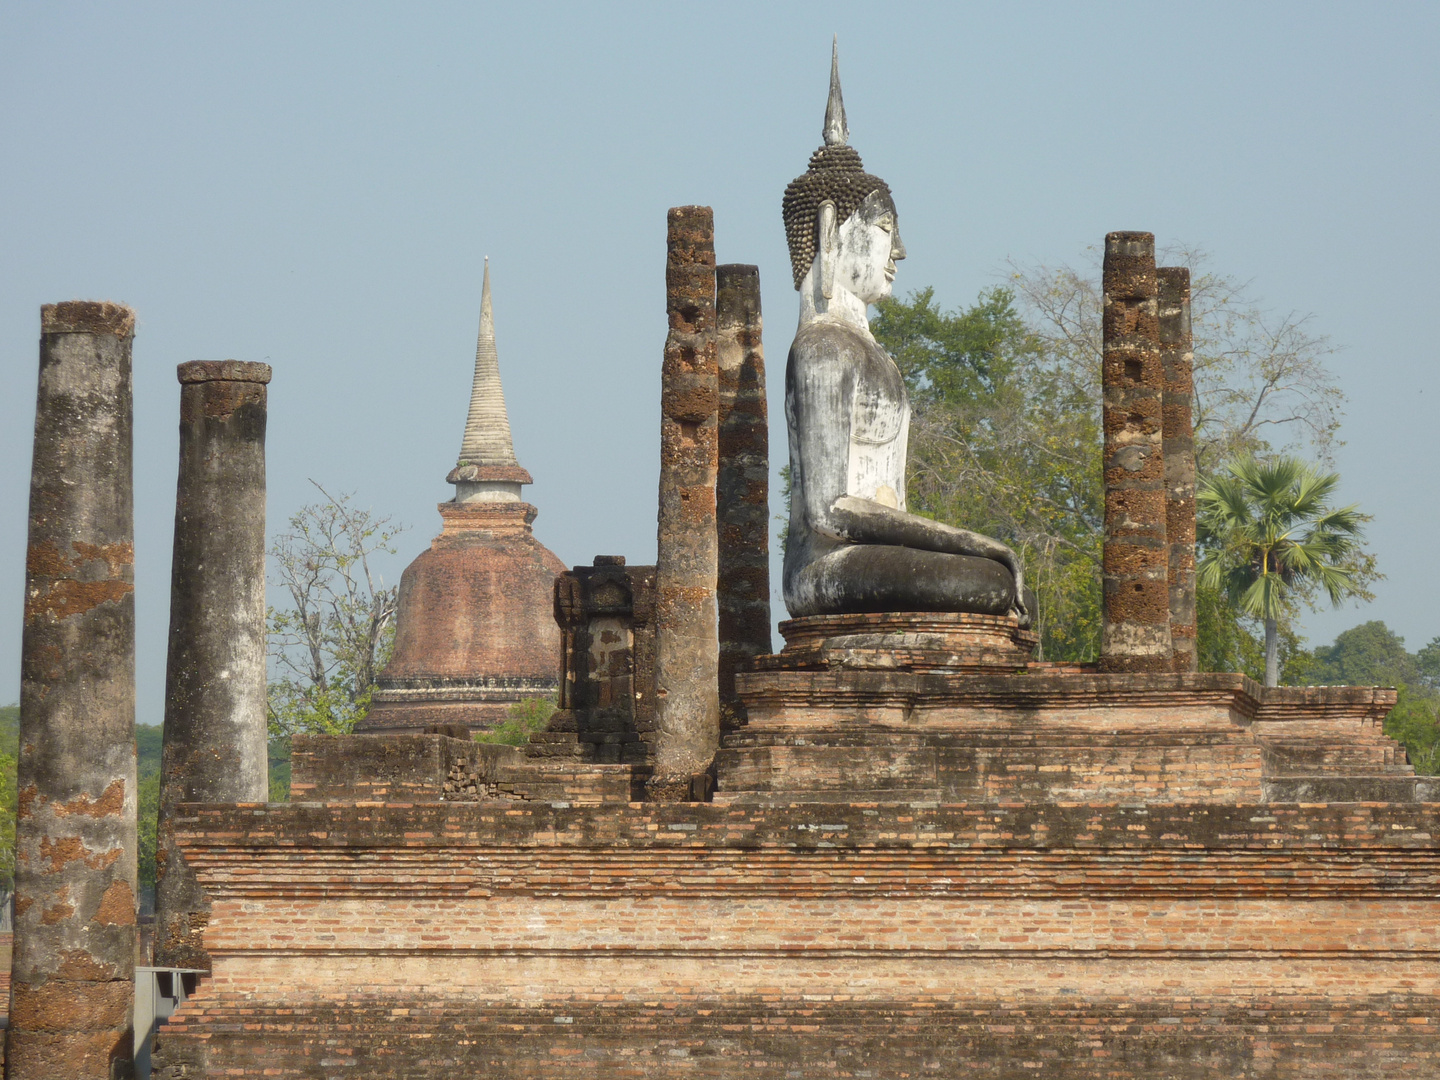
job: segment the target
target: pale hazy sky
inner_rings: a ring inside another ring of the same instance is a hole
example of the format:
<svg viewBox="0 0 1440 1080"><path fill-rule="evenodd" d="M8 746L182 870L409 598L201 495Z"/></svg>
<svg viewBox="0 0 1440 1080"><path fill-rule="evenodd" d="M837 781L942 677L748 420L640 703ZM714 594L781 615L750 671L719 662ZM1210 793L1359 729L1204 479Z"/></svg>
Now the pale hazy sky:
<svg viewBox="0 0 1440 1080"><path fill-rule="evenodd" d="M57 3L0 6L0 508L0 703L15 700L40 304L74 297L125 301L139 313L135 345L138 653L141 721L161 718L178 419L177 362L228 357L272 363L269 513L272 530L312 496L311 477L411 526L385 570L392 580L437 531L467 407L483 256L491 256L498 346L518 456L535 477L536 534L569 564L612 552L653 560L666 208L686 202L715 207L718 259L761 265L776 467L784 462L779 386L796 313L779 213L780 193L819 142L832 33L838 32L852 144L895 191L908 252L896 290L933 285L943 306L965 305L1002 276L1006 260L1075 262L1110 229L1142 229L1209 250L1216 269L1244 279L1278 311L1315 312L1313 327L1343 347L1331 364L1349 399L1340 454L1344 496L1376 516L1369 535L1386 579L1373 605L1307 618L1312 643L1371 617L1383 619L1415 649L1440 633L1434 481L1440 377L1435 359L1440 6L1432 4L465 4Z"/></svg>

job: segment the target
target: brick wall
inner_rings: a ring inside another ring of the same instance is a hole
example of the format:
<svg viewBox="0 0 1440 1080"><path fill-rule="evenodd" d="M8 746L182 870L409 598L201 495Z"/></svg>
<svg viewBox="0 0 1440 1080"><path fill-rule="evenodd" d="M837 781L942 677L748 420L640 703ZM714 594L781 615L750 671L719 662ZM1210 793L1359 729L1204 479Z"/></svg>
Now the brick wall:
<svg viewBox="0 0 1440 1080"><path fill-rule="evenodd" d="M434 735L296 740L293 804L191 807L181 842L215 904L206 938L216 973L161 1036L162 1077L427 1077L431 1076L693 1078L985 1077L1108 1080L1219 1077L1419 1077L1440 1075L1440 806L1378 727L1394 691L1346 688L1267 691L1238 676L1091 673L1038 669L996 676L865 670L762 671L738 676L749 717L724 737L715 802L645 803L644 767L598 764Z"/></svg>
<svg viewBox="0 0 1440 1080"><path fill-rule="evenodd" d="M160 1038L170 1075L297 1076L420 1077L471 1071L489 1076L964 1076L1163 1077L1436 1076L1440 1006L1440 807L1433 805L1218 806L807 804L758 806L433 803L200 808L187 824L186 853L216 899L208 939L216 975Z"/></svg>

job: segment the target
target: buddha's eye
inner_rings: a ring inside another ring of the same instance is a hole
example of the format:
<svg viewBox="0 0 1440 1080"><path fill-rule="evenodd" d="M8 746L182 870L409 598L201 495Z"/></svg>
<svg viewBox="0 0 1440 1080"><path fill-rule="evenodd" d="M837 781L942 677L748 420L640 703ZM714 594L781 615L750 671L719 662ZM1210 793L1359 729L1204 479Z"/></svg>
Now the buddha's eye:
<svg viewBox="0 0 1440 1080"><path fill-rule="evenodd" d="M887 232L893 231L894 223L893 218L887 215L881 218L877 223L880 228Z"/></svg>

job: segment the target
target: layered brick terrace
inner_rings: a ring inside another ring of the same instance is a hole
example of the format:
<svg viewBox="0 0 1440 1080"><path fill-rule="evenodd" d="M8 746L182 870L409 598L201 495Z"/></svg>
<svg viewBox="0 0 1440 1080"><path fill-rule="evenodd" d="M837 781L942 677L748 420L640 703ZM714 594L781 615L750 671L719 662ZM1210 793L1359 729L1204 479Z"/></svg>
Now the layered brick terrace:
<svg viewBox="0 0 1440 1080"><path fill-rule="evenodd" d="M629 803L628 765L560 766L432 735L313 742L296 754L297 782L321 802L191 807L182 844L215 904L206 939L216 972L162 1034L158 1056L168 1077L734 1077L1359 1078L1440 1077L1440 806L1375 727L1390 698L1373 690L1267 692L1237 677L1022 674L1003 677L770 671L740 677L750 723L725 737L714 803ZM930 754L917 781L898 767L865 798L830 752L841 749L859 766ZM1284 775L1312 784L1344 779L1352 799L1302 802ZM1218 787L1181 779L1242 758L1244 767ZM1062 783L983 782L997 775L1070 777Z"/></svg>

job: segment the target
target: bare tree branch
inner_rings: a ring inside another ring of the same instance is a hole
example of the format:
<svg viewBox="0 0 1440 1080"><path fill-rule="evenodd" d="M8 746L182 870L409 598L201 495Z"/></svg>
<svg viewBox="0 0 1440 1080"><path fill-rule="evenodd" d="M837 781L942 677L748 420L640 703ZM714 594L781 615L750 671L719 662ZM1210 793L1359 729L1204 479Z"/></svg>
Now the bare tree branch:
<svg viewBox="0 0 1440 1080"><path fill-rule="evenodd" d="M270 551L272 580L284 590L292 606L269 611L270 653L276 677L270 685L271 725L278 735L310 730L338 733L350 730L366 711L378 672L388 657L398 590L372 569L371 558L378 552L394 554L393 540L404 528L352 505L349 493L334 495L312 480L324 500L304 507L289 519L289 531L274 538Z"/></svg>

